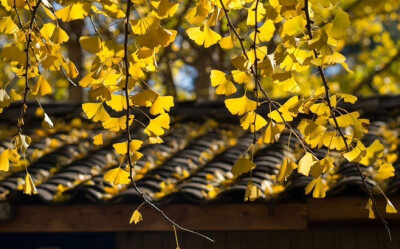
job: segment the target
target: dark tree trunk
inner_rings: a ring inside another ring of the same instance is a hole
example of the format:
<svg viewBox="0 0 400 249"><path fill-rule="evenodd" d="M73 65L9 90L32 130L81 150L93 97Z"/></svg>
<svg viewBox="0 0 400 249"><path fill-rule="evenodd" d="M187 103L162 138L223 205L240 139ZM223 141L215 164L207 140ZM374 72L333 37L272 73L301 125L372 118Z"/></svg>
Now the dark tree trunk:
<svg viewBox="0 0 400 249"><path fill-rule="evenodd" d="M195 86L196 100L199 101L205 101L209 100L210 96L210 80L208 67L212 66L211 65L211 59L209 53L203 48L199 48L199 51L196 65L196 69L198 73L198 76L195 81Z"/></svg>
<svg viewBox="0 0 400 249"><path fill-rule="evenodd" d="M68 48L68 56L70 60L74 63L79 72L79 76L73 80L78 83L81 78L84 71L83 62L83 54L79 43L79 39L82 34L84 24L83 20L77 20L68 23L68 27L66 27L69 32L70 39L67 44ZM71 83L69 86L69 100L80 103L83 102L84 98L83 89L79 86L73 86Z"/></svg>

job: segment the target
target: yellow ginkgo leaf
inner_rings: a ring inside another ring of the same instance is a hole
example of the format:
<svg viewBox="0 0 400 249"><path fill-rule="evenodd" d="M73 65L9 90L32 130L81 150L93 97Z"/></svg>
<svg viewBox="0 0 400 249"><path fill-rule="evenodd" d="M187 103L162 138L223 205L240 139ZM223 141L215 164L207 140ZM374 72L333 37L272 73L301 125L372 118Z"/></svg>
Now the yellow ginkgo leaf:
<svg viewBox="0 0 400 249"><path fill-rule="evenodd" d="M151 90L143 90L143 91L131 97L132 104L136 106L141 106L150 107L159 95L159 94Z"/></svg>
<svg viewBox="0 0 400 249"><path fill-rule="evenodd" d="M212 9L209 1L198 1L196 5L188 10L185 16L185 19L191 24L201 24L207 17L210 13Z"/></svg>
<svg viewBox="0 0 400 249"><path fill-rule="evenodd" d="M347 30L350 26L349 14L344 11L339 7L336 12L336 14L334 18L332 23L332 27L330 30L329 35L334 38L337 39L338 39L347 34Z"/></svg>
<svg viewBox="0 0 400 249"><path fill-rule="evenodd" d="M353 161L357 162L361 161L362 157L364 157L366 154L366 149L364 145L361 141L358 141L356 145L353 150L352 150L348 152L343 155L349 162L353 162Z"/></svg>
<svg viewBox="0 0 400 249"><path fill-rule="evenodd" d="M139 18L134 20L131 20L129 21L133 32L134 34L141 35L145 34L154 23L155 21L155 17L151 15L149 15L143 18Z"/></svg>
<svg viewBox="0 0 400 249"><path fill-rule="evenodd" d="M252 5L247 9L248 11L247 20L246 24L249 26L254 26L256 22L261 22L266 12L265 7L264 9L263 3L258 1L254 1ZM256 11L256 6L257 8L257 13ZM257 7L256 5L257 3ZM257 14L257 17L256 15Z"/></svg>
<svg viewBox="0 0 400 249"><path fill-rule="evenodd" d="M374 209L372 200L370 198L367 203L366 208L368 210L369 216L368 215L369 219L375 219L376 217Z"/></svg>
<svg viewBox="0 0 400 249"><path fill-rule="evenodd" d="M309 194L313 189L313 197L316 198L325 198L326 194L325 187L321 177L317 177L319 178L313 180L306 186L305 190L305 194Z"/></svg>
<svg viewBox="0 0 400 249"><path fill-rule="evenodd" d="M0 170L3 171L8 172L9 168L9 157L10 151L11 150L7 149L2 152L1 151L0 158Z"/></svg>
<svg viewBox="0 0 400 249"><path fill-rule="evenodd" d="M262 137L261 138L263 143L273 143L278 142L281 134L285 127L285 125L281 124L276 124L275 122L271 121L265 130Z"/></svg>
<svg viewBox="0 0 400 249"><path fill-rule="evenodd" d="M79 74L79 72L76 67L74 63L70 60L68 59L65 63L61 63L61 64L66 72L67 76L72 79L76 78Z"/></svg>
<svg viewBox="0 0 400 249"><path fill-rule="evenodd" d="M160 21L158 20L157 22L150 27L144 35L138 35L135 37L137 42L140 46L152 49L160 47L165 47L172 43L175 39L178 31L174 30L165 29L160 25Z"/></svg>
<svg viewBox="0 0 400 249"><path fill-rule="evenodd" d="M234 176L236 176L236 177L248 172L255 168L256 166L252 161L244 157L242 157L238 159L232 168L232 170L231 170Z"/></svg>
<svg viewBox="0 0 400 249"><path fill-rule="evenodd" d="M298 165L286 157L283 161L283 162L280 168L279 172L277 176L277 180L280 182L286 181L289 176L290 176L294 169L298 168Z"/></svg>
<svg viewBox="0 0 400 249"><path fill-rule="evenodd" d="M10 93L9 94L12 102L13 102L17 101L22 100L22 95L18 93L17 92L15 89L11 89Z"/></svg>
<svg viewBox="0 0 400 249"><path fill-rule="evenodd" d="M231 49L233 48L236 40L236 37L234 33L232 33L228 36L224 37L219 41L219 45L220 45L222 49L227 49L225 50Z"/></svg>
<svg viewBox="0 0 400 249"><path fill-rule="evenodd" d="M170 125L170 118L168 114L167 113L163 113L153 119L151 119L149 124L144 131L148 136L160 136L164 134L164 129L169 129Z"/></svg>
<svg viewBox="0 0 400 249"><path fill-rule="evenodd" d="M275 26L272 20L266 20L262 26L258 28L259 33L257 35L257 43L262 42L267 42L271 40L274 34L275 30ZM254 36L255 32L252 32L250 35L251 39L254 40Z"/></svg>
<svg viewBox="0 0 400 249"><path fill-rule="evenodd" d="M46 80L43 75L40 75L35 86L32 90L32 94L35 95L41 94L40 95L40 96L44 96L48 94L52 93L52 89L50 85Z"/></svg>
<svg viewBox="0 0 400 249"><path fill-rule="evenodd" d="M114 132L117 132L121 130L125 130L126 128L126 116L123 116L119 118L110 118L104 122L102 124L104 128ZM130 120L129 125L131 125L133 121L134 117L133 115L130 115Z"/></svg>
<svg viewBox="0 0 400 249"><path fill-rule="evenodd" d="M130 219L129 224L132 224L134 222L136 224L141 221L143 220L142 215L138 210L135 210L132 215Z"/></svg>
<svg viewBox="0 0 400 249"><path fill-rule="evenodd" d="M127 153L127 146L128 146L127 142L119 142L121 143L117 143L113 144L113 148L115 149L118 154L122 155L126 155ZM131 153L133 152L137 152L140 148L143 143L143 141L139 140L132 140L130 143L130 147Z"/></svg>
<svg viewBox="0 0 400 249"><path fill-rule="evenodd" d="M177 12L179 5L178 3L174 3L169 0L162 0L158 1L151 1L151 3L157 10L156 12L158 17L163 19L164 18L171 17Z"/></svg>
<svg viewBox="0 0 400 249"><path fill-rule="evenodd" d="M152 144L160 144L164 142L163 139L162 139L158 136L149 136L149 143Z"/></svg>
<svg viewBox="0 0 400 249"><path fill-rule="evenodd" d="M93 119L94 122L101 121L105 121L109 119L110 117L106 110L105 109L102 102L98 102L100 103L86 103L82 104L82 108L85 113L89 119Z"/></svg>
<svg viewBox="0 0 400 249"><path fill-rule="evenodd" d="M86 36L82 36L79 38L79 42L82 48L88 52L93 53L98 53L102 48L102 46L100 38L97 36L92 37Z"/></svg>
<svg viewBox="0 0 400 249"><path fill-rule="evenodd" d="M90 9L90 5L86 3L78 2L69 5L55 12L56 17L64 22L69 22L74 20L83 19L89 14Z"/></svg>
<svg viewBox="0 0 400 249"><path fill-rule="evenodd" d="M350 162L356 162L364 165L367 166L372 164L379 158L383 155L384 146L381 144L379 140L375 140L367 149L361 141L358 141L356 147L351 151L344 154L344 157Z"/></svg>
<svg viewBox="0 0 400 249"><path fill-rule="evenodd" d="M32 179L29 173L27 173L25 179L24 187L23 188L23 193L26 194L30 195L34 194L38 194L38 192Z"/></svg>
<svg viewBox="0 0 400 249"><path fill-rule="evenodd" d="M391 202L388 198L386 198L387 204L386 203L386 207L385 209L386 213L397 213L397 211L393 204Z"/></svg>
<svg viewBox="0 0 400 249"><path fill-rule="evenodd" d="M101 133L93 137L93 144L96 145L102 145L103 143L103 134Z"/></svg>
<svg viewBox="0 0 400 249"><path fill-rule="evenodd" d="M252 82L252 78L250 73L245 71L237 70L232 70L232 76L234 81L239 84L246 84Z"/></svg>
<svg viewBox="0 0 400 249"><path fill-rule="evenodd" d="M394 176L395 174L395 170L392 164L388 163L382 163L379 168L376 177L376 179L380 180L384 180Z"/></svg>
<svg viewBox="0 0 400 249"><path fill-rule="evenodd" d="M249 128L252 133L259 130L262 128L267 125L267 121L260 115L254 112L255 111L249 111L251 112L247 112L240 120L241 125L244 130L249 130Z"/></svg>
<svg viewBox="0 0 400 249"><path fill-rule="evenodd" d="M247 186L245 194L244 201L253 201L261 197L262 193L260 189L251 181L249 181Z"/></svg>
<svg viewBox="0 0 400 249"><path fill-rule="evenodd" d="M330 109L328 105L322 102L323 103L318 103L314 104L310 107L310 111L320 116L323 115L330 115Z"/></svg>
<svg viewBox="0 0 400 249"><path fill-rule="evenodd" d="M187 29L187 33L190 39L191 39L196 42L195 43L199 45L203 45L204 43L204 47L207 48L217 43L221 38L221 36L216 32L211 29L206 25L204 25L202 29L199 27L194 27Z"/></svg>
<svg viewBox="0 0 400 249"><path fill-rule="evenodd" d="M282 31L282 35L286 35L291 36L296 35L300 33L302 33L305 28L307 22L303 16L304 15L299 15L297 16L292 18L288 20L283 24Z"/></svg>
<svg viewBox="0 0 400 249"><path fill-rule="evenodd" d="M153 115L155 115L163 113L170 111L170 108L174 106L174 101L172 96L160 96L159 94L155 100L150 108L150 113Z"/></svg>
<svg viewBox="0 0 400 249"><path fill-rule="evenodd" d="M105 101L110 101L111 99L111 94L109 88L105 87L106 86L102 86L100 87L94 88L90 90L89 95L89 99L94 99L102 101L107 100Z"/></svg>
<svg viewBox="0 0 400 249"><path fill-rule="evenodd" d="M274 81L274 84L282 90L286 92L294 93L299 91L300 89L300 87L294 78L295 77L291 77L287 79L282 81Z"/></svg>
<svg viewBox="0 0 400 249"><path fill-rule="evenodd" d="M313 164L310 171L310 175L314 178L316 178L320 177L321 174L324 173L328 172L330 169L334 167L334 159L328 156L320 160Z"/></svg>
<svg viewBox="0 0 400 249"><path fill-rule="evenodd" d="M345 101L345 102L353 104L357 101L358 98L355 96L350 94L340 93L335 94L337 95Z"/></svg>
<svg viewBox="0 0 400 249"><path fill-rule="evenodd" d="M14 164L18 164L20 161L21 156L18 153L16 149L8 149L9 151L9 160Z"/></svg>
<svg viewBox="0 0 400 249"><path fill-rule="evenodd" d="M378 158L382 157L383 155L384 147L377 138L370 146L366 148L366 153L365 158L364 156L360 162L360 163L367 166L368 165L370 165L376 162Z"/></svg>
<svg viewBox="0 0 400 249"><path fill-rule="evenodd" d="M113 169L111 169L107 171L104 175L104 180L112 184L118 185L123 184L129 184L130 182L130 176L128 172L123 169L119 167Z"/></svg>
<svg viewBox="0 0 400 249"><path fill-rule="evenodd" d="M213 87L217 87L215 92L219 95L224 95L228 96L236 92L237 90L235 86L231 81L231 77L227 75L223 72L218 70L212 70L210 76L211 80L211 84Z"/></svg>
<svg viewBox="0 0 400 249"><path fill-rule="evenodd" d="M13 21L11 16L5 16L7 17L3 17L0 21L0 33L8 34L12 34L16 33L19 29L18 27Z"/></svg>
<svg viewBox="0 0 400 249"><path fill-rule="evenodd" d="M23 0L7 0L7 3L10 7L14 8L15 7L20 8L24 8L27 2ZM3 1L5 0L1 1L4 6L5 2L4 4L5 1Z"/></svg>
<svg viewBox="0 0 400 249"><path fill-rule="evenodd" d="M51 39L54 43L59 44L66 42L69 40L69 37L65 31L59 27L56 27L53 32L51 38Z"/></svg>
<svg viewBox="0 0 400 249"><path fill-rule="evenodd" d="M241 116L245 114L247 112L256 110L257 106L257 102L247 98L246 94L241 97L237 98L233 98L225 100L225 104L227 108L233 115L237 115Z"/></svg>
<svg viewBox="0 0 400 249"><path fill-rule="evenodd" d="M295 118L298 114L299 107L301 106L301 102L299 100L297 96L294 96L288 100L276 110L272 111L267 115L276 122L281 123L285 121L292 121L294 116Z"/></svg>
<svg viewBox="0 0 400 249"><path fill-rule="evenodd" d="M111 100L107 101L106 100L106 104L114 110L118 112L124 110L126 110L127 106L126 98L124 95L116 94L111 94Z"/></svg>
<svg viewBox="0 0 400 249"><path fill-rule="evenodd" d="M299 160L298 165L298 172L306 176L308 176L311 168L318 160L314 155L309 152L306 152L304 156Z"/></svg>

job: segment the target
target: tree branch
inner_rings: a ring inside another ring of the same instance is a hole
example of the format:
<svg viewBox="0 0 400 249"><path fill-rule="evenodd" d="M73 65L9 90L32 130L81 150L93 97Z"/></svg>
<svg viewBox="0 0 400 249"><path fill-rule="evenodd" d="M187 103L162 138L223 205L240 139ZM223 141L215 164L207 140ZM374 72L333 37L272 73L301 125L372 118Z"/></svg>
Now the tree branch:
<svg viewBox="0 0 400 249"><path fill-rule="evenodd" d="M290 125L284 118L282 114L278 111L278 107L277 106L271 99L265 90L262 86L260 81L257 76L257 74L254 69L254 67L250 67L251 74L255 77L256 81L255 82L259 89L265 97L266 98L268 103L272 106L275 111L276 109L280 117L283 121L285 125L290 131L290 132L294 134L296 138L300 143L304 149L305 151L309 151L310 153L314 154L312 150L306 146L300 137ZM244 40L233 25L231 19L229 18L228 11L225 6L222 0L219 0L228 22L228 25L234 33L238 40L243 53L243 54L248 61L249 59L244 44Z"/></svg>
<svg viewBox="0 0 400 249"><path fill-rule="evenodd" d="M22 134L22 127L24 124L24 120L23 120L27 107L27 97L29 90L30 92L29 81L29 77L28 77L30 65L30 50L32 39L32 34L33 24L34 24L37 12L42 0L38 0L37 4L35 6L32 11L32 14L28 29L27 42L25 50L26 56L26 66L24 75L25 81L25 87L23 95L23 101L20 114L18 120L17 126L20 134L21 132ZM17 11L16 11L20 25L22 25L21 20ZM14 6L15 4L15 0L14 1Z"/></svg>
<svg viewBox="0 0 400 249"><path fill-rule="evenodd" d="M325 92L325 99L330 110L331 116L334 122L336 130L337 130L340 136L344 141L347 152L351 151L350 150L347 140L339 126L336 118L334 109L332 106L330 99L330 93L328 84L323 68L320 66L318 66L318 70L320 74L324 86ZM382 217L377 208L376 202L371 189L368 186L366 182L366 177L362 171L359 164L355 163L356 166L364 187L368 193L371 200L373 204L373 209L375 213L379 218L382 222L386 230L390 241L393 245L393 243L390 230L388 226L388 222ZM311 28L312 21L310 17L309 10L309 4L308 0L304 0L304 10L307 22L306 26L309 36L309 40L313 40L312 30L312 26ZM313 48L314 57L318 59L318 52Z"/></svg>
<svg viewBox="0 0 400 249"><path fill-rule="evenodd" d="M130 95L128 87L130 75L129 71L130 63L129 65L128 55L129 57L128 50L129 28L129 21L132 4L132 1L128 0L127 3L125 24L124 31L124 53L125 79L125 84L124 88L126 100L127 109L126 110L126 125L127 133L126 131L127 141L127 152L126 154L130 172L130 177L134 189L142 198L148 205L157 211L170 223L174 226L184 231L195 234L204 238L212 242L215 242L212 239L200 233L190 230L179 225L170 218L159 208L154 204L141 192L136 183L133 175L134 163L130 155L131 149L131 142L132 140L130 132L130 114L131 108L129 102L129 95Z"/></svg>

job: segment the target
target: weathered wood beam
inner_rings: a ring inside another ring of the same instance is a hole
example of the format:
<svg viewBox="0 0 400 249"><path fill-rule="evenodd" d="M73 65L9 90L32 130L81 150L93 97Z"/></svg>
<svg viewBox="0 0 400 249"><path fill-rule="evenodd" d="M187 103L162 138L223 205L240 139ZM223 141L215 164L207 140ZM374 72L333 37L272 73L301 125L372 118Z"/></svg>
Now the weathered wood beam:
<svg viewBox="0 0 400 249"><path fill-rule="evenodd" d="M144 206L140 209L144 220L136 225L129 224L129 218L136 207L131 205L114 205L110 206L90 205L79 205L45 206L38 205L34 206L13 206L14 218L8 221L0 221L0 232L111 232L134 231L171 231L171 225L163 220L158 213L148 207ZM278 204L272 214L266 204L229 204L227 205L209 205L205 206L195 205L169 205L163 207L164 212L182 226L199 231L221 231L244 230L297 230L306 229L307 223L307 213L305 204Z"/></svg>
<svg viewBox="0 0 400 249"><path fill-rule="evenodd" d="M166 214L179 224L185 227L199 231L238 231L245 230L249 231L276 230L304 230L315 224L333 224L337 223L354 224L375 224L374 220L368 219L368 214L365 208L367 198L359 197L343 197L339 198L310 199L305 203L279 203L273 205L256 203L248 204L189 205L185 204L175 205L166 205L162 207ZM10 220L0 221L0 233L9 232L114 232L145 231L171 231L171 225L161 218L157 212L148 207L144 206L140 209L144 220L137 225L129 224L129 219L136 206L126 205L63 205L59 206L37 205L20 205L11 207L12 215ZM391 223L400 223L400 214L385 214L384 217ZM379 208L384 214L385 200L377 198ZM400 204L400 198L391 198L392 203L399 208Z"/></svg>
<svg viewBox="0 0 400 249"><path fill-rule="evenodd" d="M374 222L375 220L368 219L368 210L365 208L368 200L367 197L341 197L339 198L313 199L309 199L307 203L308 215L308 219L309 223L338 223L351 221L356 222ZM382 198L376 198L378 209L384 218L388 220L396 223L400 222L400 213L394 214L386 214L385 209L386 201ZM400 197L389 198L396 208L400 211Z"/></svg>

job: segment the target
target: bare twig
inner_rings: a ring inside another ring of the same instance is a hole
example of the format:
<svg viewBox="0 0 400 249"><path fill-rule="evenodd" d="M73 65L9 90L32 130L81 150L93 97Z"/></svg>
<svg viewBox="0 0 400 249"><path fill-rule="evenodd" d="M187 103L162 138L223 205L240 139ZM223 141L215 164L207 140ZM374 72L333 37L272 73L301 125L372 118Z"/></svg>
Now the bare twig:
<svg viewBox="0 0 400 249"><path fill-rule="evenodd" d="M330 98L330 93L328 84L323 68L320 66L318 66L318 70L320 74L324 86L325 92L325 99L330 110L331 116L334 122L336 130L337 130L340 136L343 140L345 144L346 149L349 153L350 148L347 142L347 139L340 128L337 120L335 114L334 109L331 103ZM362 181L364 187L368 193L373 205L373 210L376 215L382 222L385 227L388 236L391 243L393 243L390 230L388 226L388 222L383 218L377 208L376 202L371 189L368 186L366 180L367 176L365 176L361 169L360 165L356 162L356 166ZM308 0L305 0L304 9L305 14L307 22L306 26L309 36L309 40L313 40L312 29L312 21L310 17ZM313 51L315 58L318 58L318 53L314 48Z"/></svg>
<svg viewBox="0 0 400 249"><path fill-rule="evenodd" d="M124 53L125 79L125 85L124 89L125 93L127 107L126 112L126 125L127 133L126 131L127 139L127 154L126 154L128 162L130 173L130 177L134 189L142 198L147 204L158 212L170 223L175 227L187 232L195 234L204 238L212 242L215 242L212 239L200 233L190 230L179 225L170 218L159 208L154 204L141 192L136 183L133 175L134 163L130 157L131 145L132 140L129 127L130 127L130 115L131 107L129 103L129 91L128 87L129 79L130 75L129 70L130 65L128 59L129 54L128 53L129 26L129 21L132 5L132 1L128 0L127 3L125 24L124 37Z"/></svg>

